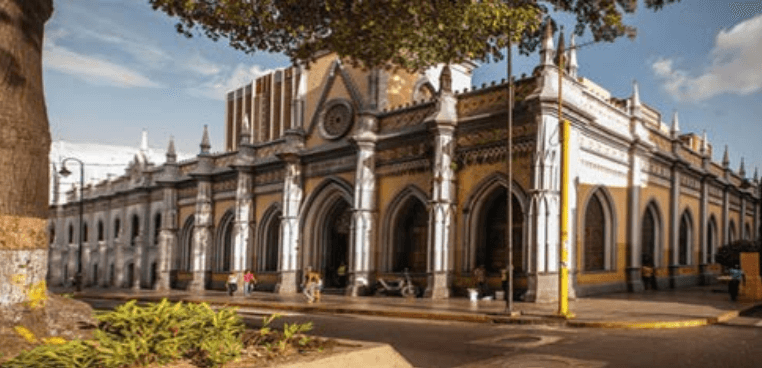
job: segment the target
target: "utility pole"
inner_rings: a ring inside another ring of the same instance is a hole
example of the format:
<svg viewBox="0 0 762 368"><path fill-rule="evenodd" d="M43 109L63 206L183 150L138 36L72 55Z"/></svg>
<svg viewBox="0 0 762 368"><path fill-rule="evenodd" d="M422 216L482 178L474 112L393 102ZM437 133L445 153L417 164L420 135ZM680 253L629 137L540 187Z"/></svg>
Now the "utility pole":
<svg viewBox="0 0 762 368"><path fill-rule="evenodd" d="M568 261L569 254L568 235L568 210L569 186L568 182L569 174L569 149L570 123L562 116L562 85L563 79L565 54L563 37L563 26L561 27L559 47L557 51L559 63L558 64L558 114L561 149L561 180L560 185L561 193L560 224L560 245L559 294L558 316L565 318L572 318L573 314L569 310L568 296L569 294L568 285L569 276Z"/></svg>
<svg viewBox="0 0 762 368"><path fill-rule="evenodd" d="M513 271L513 256L512 205L512 137L513 115L514 84L512 72L512 48L511 39L512 33L509 29L509 41L507 47L508 102L508 109L507 114L508 118L507 125L507 189L507 210L506 239L508 247L508 260L507 264L508 282L508 288L506 297L506 308L505 313L509 315L513 315L513 282L514 278Z"/></svg>

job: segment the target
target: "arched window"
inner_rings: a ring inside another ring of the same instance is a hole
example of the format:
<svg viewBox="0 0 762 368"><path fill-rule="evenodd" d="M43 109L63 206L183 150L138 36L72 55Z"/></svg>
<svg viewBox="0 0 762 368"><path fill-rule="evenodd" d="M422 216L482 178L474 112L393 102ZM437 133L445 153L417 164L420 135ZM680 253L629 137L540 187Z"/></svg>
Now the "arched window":
<svg viewBox="0 0 762 368"><path fill-rule="evenodd" d="M194 216L189 216L184 225L182 230L180 242L178 243L179 247L179 252L177 252L176 263L176 268L181 271L191 271L192 261L193 232L194 230Z"/></svg>
<svg viewBox="0 0 762 368"><path fill-rule="evenodd" d="M121 227L121 223L119 218L116 218L114 221L114 229L113 238L115 239L119 239L120 235Z"/></svg>
<svg viewBox="0 0 762 368"><path fill-rule="evenodd" d="M136 245L136 241L140 233L140 220L138 216L133 214L132 218L130 242L131 247Z"/></svg>
<svg viewBox="0 0 762 368"><path fill-rule="evenodd" d="M750 224L747 222L744 227L744 239L747 240L751 240L751 231Z"/></svg>
<svg viewBox="0 0 762 368"><path fill-rule="evenodd" d="M154 217L154 225L153 238L153 242L154 246L158 246L158 245L160 238L161 221L162 221L161 215L160 213L156 213Z"/></svg>
<svg viewBox="0 0 762 368"><path fill-rule="evenodd" d="M657 261L658 252L660 241L660 225L658 213L653 203L646 208L641 225L641 261L643 266L650 266L654 267L658 266Z"/></svg>
<svg viewBox="0 0 762 368"><path fill-rule="evenodd" d="M104 239L104 228L102 220L99 220L97 226L97 240L99 241L103 241Z"/></svg>
<svg viewBox="0 0 762 368"><path fill-rule="evenodd" d="M690 249L693 242L693 231L691 218L689 213L687 211L683 213L680 221L678 249L678 264L682 265L686 265L690 264Z"/></svg>
<svg viewBox="0 0 762 368"><path fill-rule="evenodd" d="M427 271L428 214L424 205L418 198L411 197L399 212L400 214L394 228L395 239L392 256L393 262L393 272L402 272L406 268L412 273L422 273Z"/></svg>
<svg viewBox="0 0 762 368"><path fill-rule="evenodd" d="M601 192L599 190L591 196L585 212L584 226L584 271L599 271L608 269L610 265L608 258L612 251L611 240L611 232L612 222L610 218L608 210L604 206L605 198Z"/></svg>
<svg viewBox="0 0 762 368"><path fill-rule="evenodd" d="M475 257L475 266L484 265L488 273L495 274L500 272L507 265L508 251L508 245L505 241L507 216L507 190L502 186L486 199L486 204L482 213L481 224L481 231ZM518 199L514 193L512 197L512 226L513 248L513 262L515 271L521 271L523 262L521 258L522 254L523 224L523 212Z"/></svg>
<svg viewBox="0 0 762 368"><path fill-rule="evenodd" d="M70 224L68 234L68 243L73 243L73 234L74 230L73 229L73 225Z"/></svg>
<svg viewBox="0 0 762 368"><path fill-rule="evenodd" d="M217 234L213 255L212 265L215 272L228 272L231 268L231 261L233 245L234 221L234 216L232 212L229 212L224 215L222 220L220 221L219 230Z"/></svg>
<svg viewBox="0 0 762 368"><path fill-rule="evenodd" d="M707 247L709 254L708 263L715 263L715 257L717 246L717 228L715 216L711 216L707 228Z"/></svg>
<svg viewBox="0 0 762 368"><path fill-rule="evenodd" d="M87 223L83 223L83 231L82 229L83 242L87 242L88 240L88 227Z"/></svg>
<svg viewBox="0 0 762 368"><path fill-rule="evenodd" d="M280 245L279 241L280 237L280 221L281 213L276 211L270 218L266 229L264 249L264 266L263 271L270 272L277 271L279 259L279 251Z"/></svg>
<svg viewBox="0 0 762 368"><path fill-rule="evenodd" d="M729 223L729 228L727 229L728 233L728 241L729 243L733 243L736 239L735 224L733 220L730 220Z"/></svg>

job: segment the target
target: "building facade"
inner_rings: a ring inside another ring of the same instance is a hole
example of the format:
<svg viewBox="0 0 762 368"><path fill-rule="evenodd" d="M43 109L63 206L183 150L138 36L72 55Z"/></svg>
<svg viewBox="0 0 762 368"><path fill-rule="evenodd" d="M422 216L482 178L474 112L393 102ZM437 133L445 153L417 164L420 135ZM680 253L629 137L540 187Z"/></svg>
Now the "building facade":
<svg viewBox="0 0 762 368"><path fill-rule="evenodd" d="M354 296L369 293L379 277L397 277L407 269L426 297L445 298L463 294L473 284L472 271L482 264L487 270L489 286L497 290L508 256L505 239L509 196L512 216L515 288L526 301L549 301L557 297L559 261L560 146L558 135L558 74L552 37L547 31L535 72L516 81L512 153L513 182L506 182L508 83L502 82L469 90L472 64L455 65L419 74L394 71L354 69L330 54L322 55L309 69L299 66L278 70L228 94L225 124L225 152L211 154L206 129L196 158L178 162L170 141L165 164L155 165L135 159L126 175L89 187L84 198L86 228L82 257L87 283L103 286L198 290L223 287L229 272L255 271L263 288L280 293L297 293L302 271L308 266L323 273L326 287ZM742 162L739 171L730 170L727 153L722 163L712 162L712 147L705 136L681 133L676 112L669 127L663 122L661 113L641 102L636 83L631 97L618 99L579 74L573 48L563 79L563 118L570 121L570 283L572 296L643 289L639 270L644 263L653 264L660 287L673 288L711 282L720 269L713 259L719 247L736 239L757 239L760 204L757 178L747 179ZM50 282L62 283L77 271L78 201L71 191L67 204L51 206ZM335 273L342 263L348 266L349 282L344 285Z"/></svg>

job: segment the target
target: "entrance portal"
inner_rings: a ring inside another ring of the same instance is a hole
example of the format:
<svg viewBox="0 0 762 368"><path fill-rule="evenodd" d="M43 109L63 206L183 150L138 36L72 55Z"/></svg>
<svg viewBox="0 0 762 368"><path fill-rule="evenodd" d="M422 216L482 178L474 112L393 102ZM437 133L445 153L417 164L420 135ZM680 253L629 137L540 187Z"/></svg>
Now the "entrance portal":
<svg viewBox="0 0 762 368"><path fill-rule="evenodd" d="M348 263L350 232L350 227L352 215L351 208L347 202L340 199L328 213L325 223L325 233L323 253L323 266L322 271L325 287L330 288L342 288L346 286L346 282L345 278L340 278L338 274L339 267L343 264L347 269Z"/></svg>

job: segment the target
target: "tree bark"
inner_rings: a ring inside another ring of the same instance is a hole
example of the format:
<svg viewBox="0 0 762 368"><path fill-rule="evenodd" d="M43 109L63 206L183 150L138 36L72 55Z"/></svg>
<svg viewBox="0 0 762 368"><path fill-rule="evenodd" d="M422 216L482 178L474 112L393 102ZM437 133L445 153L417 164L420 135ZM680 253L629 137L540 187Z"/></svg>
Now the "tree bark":
<svg viewBox="0 0 762 368"><path fill-rule="evenodd" d="M46 232L48 212L48 158L51 142L42 82L42 48L44 24L51 16L53 8L52 0L0 0L0 258L5 262L0 262L0 307L23 302L45 290L44 282L47 269L48 242Z"/></svg>

